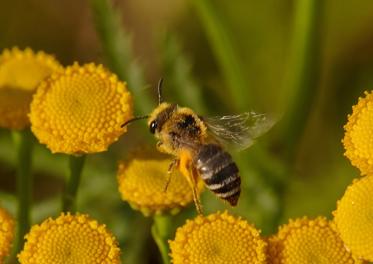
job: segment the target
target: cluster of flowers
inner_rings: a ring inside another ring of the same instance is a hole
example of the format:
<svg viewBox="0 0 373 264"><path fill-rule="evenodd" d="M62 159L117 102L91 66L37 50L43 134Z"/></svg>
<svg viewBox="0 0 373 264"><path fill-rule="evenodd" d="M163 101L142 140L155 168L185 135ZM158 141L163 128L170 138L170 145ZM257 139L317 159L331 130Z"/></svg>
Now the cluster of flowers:
<svg viewBox="0 0 373 264"><path fill-rule="evenodd" d="M265 263L269 264L292 263L296 264L323 263L333 264L356 263L366 263L373 260L373 223L372 219L373 207L369 196L373 191L373 176L367 176L355 181L347 189L341 200L337 204L337 208L333 213L334 219L330 220L322 216L311 219L307 217L295 219L280 227L277 233L269 237L262 237L259 230L242 218L233 216L226 212L219 212L206 216L199 215L194 220L187 220L185 225L177 229L175 237L169 244L171 250L170 254L174 264L189 263ZM171 160L161 163L153 159L145 158L139 158L139 154L127 163L121 163L118 172L119 189L123 199L129 202L133 208L140 210L146 215L164 213L168 210L174 212L192 200L191 194L186 192L187 182L181 177L177 177L179 182L173 181L167 193L157 191L162 189L168 178L163 174ZM367 150L373 149L365 145L370 143L370 129L373 134L373 96L368 95L366 99L360 99L358 106L354 106L354 111L345 127L346 133L343 141L346 148L346 155L360 165L368 167L367 153L358 147L354 151L350 150L362 141L361 145ZM363 118L362 113L372 115L371 119ZM365 131L353 134L362 126ZM372 161L369 169L373 169ZM372 105L368 111L368 105ZM147 164L152 164L149 168Z"/></svg>
<svg viewBox="0 0 373 264"><path fill-rule="evenodd" d="M43 52L35 52L30 49L21 50L17 48L5 50L0 54L0 127L15 130L22 130L31 126L31 130L40 143L44 144L54 153L63 153L73 155L79 155L104 151L127 130L120 125L132 117L132 98L124 82L118 80L117 76L102 66L91 63L82 66L76 63L70 66L64 67L52 56ZM18 257L19 263L51 263L51 259L56 263L120 263L120 252L117 241L104 225L99 224L87 215L79 214L62 213L57 219L47 219L42 224L34 226L26 236L27 241ZM1 208L0 213L0 264L9 253L14 230L14 219Z"/></svg>
<svg viewBox="0 0 373 264"><path fill-rule="evenodd" d="M219 212L206 216L200 215L186 222L184 226L178 228L173 240L169 241L170 253L173 263L304 263L362 263L373 260L373 206L369 194L373 192L373 141L371 137L373 130L373 94L367 94L353 109L353 113L349 118L343 143L346 149L346 155L366 176L353 182L337 205L333 221L321 216L313 219L305 217L293 220L279 228L278 233L268 237L262 237L259 230L245 220L225 212ZM132 117L132 100L125 83L118 80L116 76L101 66L92 64L63 67L51 56L41 52L35 53L28 49L23 51L14 49L4 51L0 56L0 126L12 129L23 129L31 123L31 129L35 136L52 151L76 155L103 151L126 131L119 126ZM48 219L38 225L33 226L27 235L25 246L18 256L20 263L49 263L50 258L56 263L120 263L120 251L116 240L106 227L84 214L63 213L55 219ZM117 179L120 193L123 199L146 216L158 214L174 214L194 200L186 179L180 175L175 176L164 193L164 187L168 179L167 170L171 160L162 156L144 155L142 150L119 164ZM14 220L6 211L0 208L0 264L9 253L14 231Z"/></svg>

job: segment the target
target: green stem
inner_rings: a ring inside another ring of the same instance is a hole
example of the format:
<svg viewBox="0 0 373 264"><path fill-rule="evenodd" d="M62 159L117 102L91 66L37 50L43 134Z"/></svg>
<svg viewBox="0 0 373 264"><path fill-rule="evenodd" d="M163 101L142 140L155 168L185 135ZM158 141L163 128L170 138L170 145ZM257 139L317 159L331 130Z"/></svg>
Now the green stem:
<svg viewBox="0 0 373 264"><path fill-rule="evenodd" d="M147 260L150 252L144 252L144 248L146 248L149 240L149 230L153 222L151 218L145 217L141 214L137 214L134 218L130 223L130 224L134 223L129 239L129 241L136 241L136 243L127 243L126 248L126 254L122 256L122 263L133 264L144 264L148 263Z"/></svg>
<svg viewBox="0 0 373 264"><path fill-rule="evenodd" d="M296 2L293 35L293 40L290 58L291 59L287 74L288 77L285 86L284 98L283 102L286 113L283 123L282 130L282 138L286 140L287 158L291 160L294 156L296 151L296 147L303 133L314 102L317 94L320 71L320 54L321 38L320 38L323 16L323 0L300 0Z"/></svg>
<svg viewBox="0 0 373 264"><path fill-rule="evenodd" d="M157 215L153 217L154 221L151 230L153 238L157 245L161 255L164 264L168 264L170 263L169 254L168 256L169 248L167 240L169 239L171 223L171 219L169 215Z"/></svg>
<svg viewBox="0 0 373 264"><path fill-rule="evenodd" d="M149 96L143 92L146 84L143 72L139 65L135 61L132 54L131 39L129 34L125 32L122 26L121 15L118 11L113 8L109 0L89 0L97 33L101 41L103 50L110 68L118 75L121 80L126 80L130 88L134 94L136 109L144 113L149 113L153 107L153 102Z"/></svg>
<svg viewBox="0 0 373 264"><path fill-rule="evenodd" d="M230 89L236 106L242 111L247 111L247 106L251 105L252 101L252 96L250 96L246 78L243 72L244 67L241 64L238 56L233 45L231 37L229 35L224 23L224 16L218 14L217 10L214 7L213 1L209 0L193 0L192 2L196 9L198 15L205 29L209 41L216 58L221 69L223 75Z"/></svg>
<svg viewBox="0 0 373 264"><path fill-rule="evenodd" d="M76 199L79 186L81 178L82 168L83 170L84 162L86 157L87 156L84 155L80 156L70 156L69 159L69 176L66 183L65 189L63 195L62 206L62 210L65 212L75 212L76 210Z"/></svg>
<svg viewBox="0 0 373 264"><path fill-rule="evenodd" d="M13 255L9 258L15 262L16 255L22 250L24 243L24 238L25 234L29 231L30 227L30 211L32 196L32 192L33 180L31 172L32 156L32 145L33 145L31 132L28 129L23 131L13 131L13 138L15 143L17 159L17 165L16 184L18 200L17 219L17 230L15 242L12 254Z"/></svg>
<svg viewBox="0 0 373 264"><path fill-rule="evenodd" d="M284 94L286 98L283 99L284 109L286 109L286 114L282 123L281 138L287 146L282 147L285 151L284 156L284 160L287 164L286 168L279 175L280 181L277 182L273 189L278 201L278 208L277 213L273 215L273 221L272 226L276 226L281 221L284 210L285 202L284 196L289 178L293 171L292 165L296 156L298 146L310 115L312 107L316 97L320 71L320 34L321 32L323 0L300 0L295 2L296 4L295 11L291 60L288 70L288 78L285 84L287 90Z"/></svg>

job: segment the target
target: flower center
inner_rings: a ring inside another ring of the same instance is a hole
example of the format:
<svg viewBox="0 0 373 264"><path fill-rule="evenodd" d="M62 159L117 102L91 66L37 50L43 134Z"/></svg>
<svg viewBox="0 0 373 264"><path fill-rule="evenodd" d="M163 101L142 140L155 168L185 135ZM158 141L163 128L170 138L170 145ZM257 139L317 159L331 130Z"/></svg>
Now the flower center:
<svg viewBox="0 0 373 264"><path fill-rule="evenodd" d="M362 110L356 123L353 130L351 132L351 138L355 148L359 150L359 156L364 157L368 157L372 158L373 140L372 133L373 135L373 108L369 103L366 108Z"/></svg>

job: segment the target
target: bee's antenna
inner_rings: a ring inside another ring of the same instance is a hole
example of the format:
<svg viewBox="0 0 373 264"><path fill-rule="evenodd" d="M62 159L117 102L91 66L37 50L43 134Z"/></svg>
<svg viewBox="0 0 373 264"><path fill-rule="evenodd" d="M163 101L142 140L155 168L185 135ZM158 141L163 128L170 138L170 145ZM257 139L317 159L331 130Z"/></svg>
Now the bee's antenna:
<svg viewBox="0 0 373 264"><path fill-rule="evenodd" d="M135 117L127 121L121 125L121 128L125 127L125 126L134 121L140 120L143 119L149 118L149 115L144 115L146 116L141 116Z"/></svg>
<svg viewBox="0 0 373 264"><path fill-rule="evenodd" d="M162 90L163 78L160 78L159 82L158 83L157 90L158 88L158 101L160 105L163 101L162 94Z"/></svg>

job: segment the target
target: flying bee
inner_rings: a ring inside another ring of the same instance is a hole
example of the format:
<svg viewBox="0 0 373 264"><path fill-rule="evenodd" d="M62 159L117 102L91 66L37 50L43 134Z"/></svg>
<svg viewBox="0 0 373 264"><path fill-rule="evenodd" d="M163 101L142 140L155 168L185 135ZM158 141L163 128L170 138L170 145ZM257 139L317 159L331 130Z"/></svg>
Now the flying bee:
<svg viewBox="0 0 373 264"><path fill-rule="evenodd" d="M185 176L192 188L194 200L198 213L202 213L201 205L197 190L197 184L200 177L203 180L206 187L214 193L220 198L226 201L232 206L236 206L241 192L241 179L239 175L239 169L229 153L223 149L223 145L233 145L242 150L253 144L254 139L268 131L275 122L265 115L252 112L246 112L241 114L235 115L215 117L202 117L196 114L192 109L185 107L181 107L175 104L162 101L162 78L158 84L158 98L159 104L150 115L136 117L128 121L121 126L123 127L133 121L141 119L148 119L148 124L150 131L158 139L157 146L158 150L164 153L173 155L175 159L170 165L168 172L171 180L171 173L175 167Z"/></svg>

